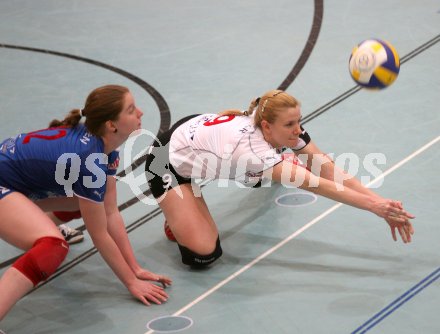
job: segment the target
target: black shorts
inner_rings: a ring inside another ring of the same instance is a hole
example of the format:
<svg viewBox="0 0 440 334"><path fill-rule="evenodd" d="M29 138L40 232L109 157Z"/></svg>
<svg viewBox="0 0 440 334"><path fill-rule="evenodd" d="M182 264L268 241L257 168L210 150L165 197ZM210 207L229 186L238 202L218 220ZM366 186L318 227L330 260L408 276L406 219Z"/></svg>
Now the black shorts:
<svg viewBox="0 0 440 334"><path fill-rule="evenodd" d="M191 179L180 176L171 164L169 160L169 144L172 134L177 128L179 126L192 118L200 115L196 114L184 118L175 123L169 130L159 135L152 145L145 164L145 170L146 176L151 192L156 199L160 197L169 190L179 185L191 183Z"/></svg>

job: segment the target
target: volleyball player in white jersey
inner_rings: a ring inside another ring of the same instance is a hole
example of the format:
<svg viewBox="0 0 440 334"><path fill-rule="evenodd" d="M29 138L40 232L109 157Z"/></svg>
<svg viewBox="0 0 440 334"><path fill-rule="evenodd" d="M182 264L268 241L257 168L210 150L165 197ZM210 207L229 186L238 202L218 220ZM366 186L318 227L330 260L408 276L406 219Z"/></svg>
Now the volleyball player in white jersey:
<svg viewBox="0 0 440 334"><path fill-rule="evenodd" d="M201 194L197 180L233 179L249 186L259 186L264 179L295 186L357 208L367 210L385 219L391 229L393 239L397 240L396 229L405 243L410 241L414 232L410 219L415 217L405 211L399 201L384 199L338 168L328 156L322 153L300 124L301 117L300 104L296 99L285 92L274 89L251 103L248 111L228 110L218 114L208 114L188 116L177 123L168 131L161 135L152 146L146 162L146 174L153 196L157 199L166 219L165 231L169 239L177 241L182 257L183 263L195 267L203 267L215 261L222 253L217 227ZM288 161L283 160L282 152L286 147L307 158L304 167Z"/></svg>

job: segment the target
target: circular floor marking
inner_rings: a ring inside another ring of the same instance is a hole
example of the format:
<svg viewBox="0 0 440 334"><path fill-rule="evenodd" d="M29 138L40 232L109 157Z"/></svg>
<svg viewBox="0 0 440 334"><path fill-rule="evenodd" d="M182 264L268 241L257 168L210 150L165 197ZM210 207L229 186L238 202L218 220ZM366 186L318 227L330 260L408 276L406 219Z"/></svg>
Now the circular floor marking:
<svg viewBox="0 0 440 334"><path fill-rule="evenodd" d="M177 332L182 331L192 326L193 322L191 318L183 316L165 316L153 319L147 323L147 327L149 330L153 330L158 333L173 333Z"/></svg>
<svg viewBox="0 0 440 334"><path fill-rule="evenodd" d="M284 194L280 196L275 199L275 203L280 206L287 207L297 207L309 205L313 203L317 200L317 196L312 193L304 193L300 192L302 193L292 193Z"/></svg>

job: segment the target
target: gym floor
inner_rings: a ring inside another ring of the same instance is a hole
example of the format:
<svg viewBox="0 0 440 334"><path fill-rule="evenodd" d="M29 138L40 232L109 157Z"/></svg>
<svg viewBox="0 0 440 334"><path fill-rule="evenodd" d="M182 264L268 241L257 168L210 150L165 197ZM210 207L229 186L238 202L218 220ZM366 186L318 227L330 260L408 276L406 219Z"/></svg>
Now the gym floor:
<svg viewBox="0 0 440 334"><path fill-rule="evenodd" d="M163 215L150 196L140 201L135 195L147 189L141 166L118 182L118 199L136 256L147 269L169 275L175 283L167 290L171 297L164 305L147 307L135 301L98 254L86 232L84 242L73 246L66 260L53 277L23 298L0 324L0 329L7 333L171 333L366 333L440 333L439 241L440 229L438 222L440 149L440 3L434 0L344 1L231 1L207 1L73 0L68 2L20 0L0 2L0 138L46 127L50 120L63 117L70 109L81 108L88 93L98 86L113 83L128 86L143 112L144 134L121 149L121 171L140 155L152 141L150 136L166 130L181 117L196 113L216 113L229 108L246 109L252 99L271 89L281 88L301 100L304 126L321 149L333 155L339 165L356 160L360 167L350 171L384 197L398 199L416 216L413 243L394 242L385 222L374 215L321 198L300 204L304 192L280 186L246 190L229 181L227 187L214 182L203 188L204 197L219 227L224 254L209 270L193 271L181 264L177 246L163 235ZM360 41L374 37L390 41L399 53L402 63L399 77L392 86L379 92L356 88L348 72L348 58L353 47ZM0 240L0 274L21 251ZM81 219L70 224L83 229Z"/></svg>

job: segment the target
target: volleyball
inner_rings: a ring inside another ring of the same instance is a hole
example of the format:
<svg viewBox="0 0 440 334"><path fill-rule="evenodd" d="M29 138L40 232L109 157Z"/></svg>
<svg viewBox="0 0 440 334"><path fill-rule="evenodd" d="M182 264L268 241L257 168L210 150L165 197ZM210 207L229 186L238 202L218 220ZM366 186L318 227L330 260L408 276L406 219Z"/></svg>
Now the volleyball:
<svg viewBox="0 0 440 334"><path fill-rule="evenodd" d="M391 85L396 79L399 73L400 67L400 60L398 54L393 46L388 42L377 39L370 39L362 42L360 44L353 48L349 61L349 69L351 76L356 83L363 87L371 89L382 89Z"/></svg>

